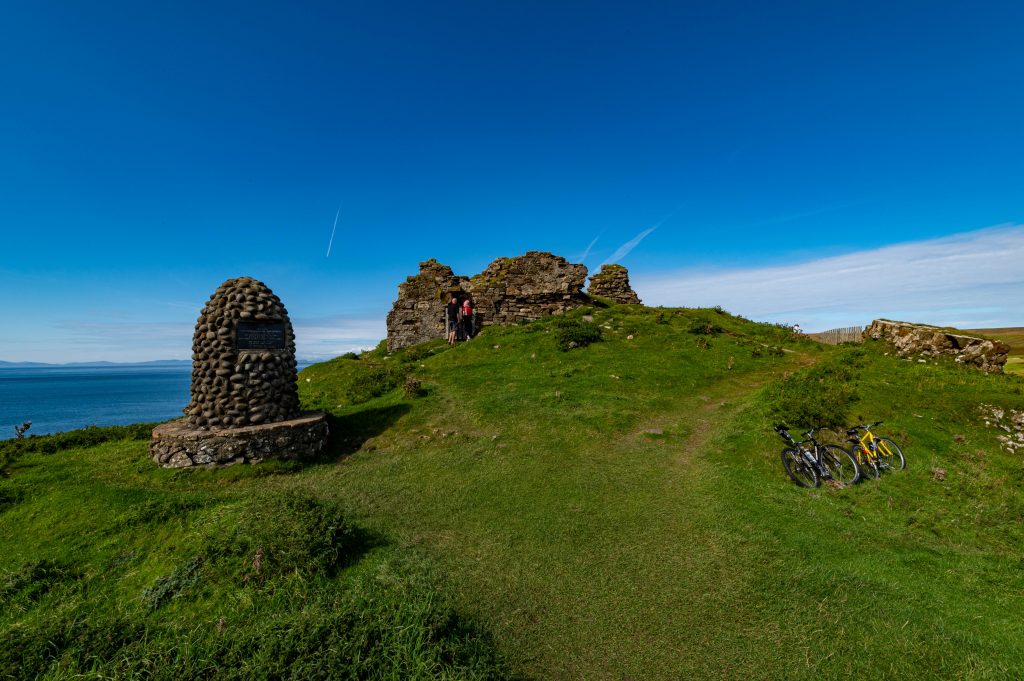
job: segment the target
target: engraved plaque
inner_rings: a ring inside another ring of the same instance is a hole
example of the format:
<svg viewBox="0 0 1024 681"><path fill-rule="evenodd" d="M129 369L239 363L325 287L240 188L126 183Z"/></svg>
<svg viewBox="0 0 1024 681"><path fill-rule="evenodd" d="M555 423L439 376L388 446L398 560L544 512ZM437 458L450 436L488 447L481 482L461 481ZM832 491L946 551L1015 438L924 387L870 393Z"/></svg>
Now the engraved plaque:
<svg viewBox="0 0 1024 681"><path fill-rule="evenodd" d="M283 321L238 321L236 329L236 350L257 350L284 349L286 345L285 325Z"/></svg>

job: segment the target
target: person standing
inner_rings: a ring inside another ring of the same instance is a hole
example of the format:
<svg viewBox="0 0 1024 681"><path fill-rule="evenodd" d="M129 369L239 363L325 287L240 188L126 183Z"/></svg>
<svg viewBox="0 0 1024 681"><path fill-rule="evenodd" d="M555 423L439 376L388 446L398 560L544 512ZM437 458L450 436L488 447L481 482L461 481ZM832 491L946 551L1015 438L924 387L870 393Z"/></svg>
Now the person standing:
<svg viewBox="0 0 1024 681"><path fill-rule="evenodd" d="M473 308L470 300L468 297L462 302L461 313L462 335L465 341L472 338L473 328Z"/></svg>
<svg viewBox="0 0 1024 681"><path fill-rule="evenodd" d="M460 310L457 297L453 295L446 307L446 312L447 336L449 345L454 345L456 341L456 337L459 329L459 318Z"/></svg>

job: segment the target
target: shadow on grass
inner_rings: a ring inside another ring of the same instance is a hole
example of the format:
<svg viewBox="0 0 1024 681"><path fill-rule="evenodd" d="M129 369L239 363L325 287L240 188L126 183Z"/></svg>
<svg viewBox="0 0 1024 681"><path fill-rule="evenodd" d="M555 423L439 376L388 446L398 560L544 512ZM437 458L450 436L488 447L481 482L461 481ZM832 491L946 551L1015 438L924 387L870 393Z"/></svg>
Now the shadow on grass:
<svg viewBox="0 0 1024 681"><path fill-rule="evenodd" d="M392 406L365 409L354 413L341 416L329 414L327 416L330 433L327 444L322 452L316 457L305 462L311 464L335 462L359 450L366 441L384 432L394 425L400 418L411 410L411 406L407 404L397 404Z"/></svg>

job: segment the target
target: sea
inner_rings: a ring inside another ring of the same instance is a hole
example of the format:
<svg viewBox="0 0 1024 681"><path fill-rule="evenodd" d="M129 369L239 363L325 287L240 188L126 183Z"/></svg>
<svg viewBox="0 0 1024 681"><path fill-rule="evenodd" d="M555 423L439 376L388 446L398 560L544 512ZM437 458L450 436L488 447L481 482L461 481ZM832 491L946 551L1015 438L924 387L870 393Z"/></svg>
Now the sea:
<svg viewBox="0 0 1024 681"><path fill-rule="evenodd" d="M151 364L113 364L86 366L53 365L25 367L0 365L0 440L15 437L15 426L31 420L31 426L25 435L44 435L92 426L126 425L145 422L160 422L183 416L183 409L190 399L191 362ZM299 371L312 362L299 360Z"/></svg>
<svg viewBox="0 0 1024 681"><path fill-rule="evenodd" d="M142 422L159 422L182 416L182 409L188 404L191 375L191 362L175 365L132 365L9 367L0 368L0 439L15 438L15 426L32 421L26 435L50 434L92 426L125 425Z"/></svg>

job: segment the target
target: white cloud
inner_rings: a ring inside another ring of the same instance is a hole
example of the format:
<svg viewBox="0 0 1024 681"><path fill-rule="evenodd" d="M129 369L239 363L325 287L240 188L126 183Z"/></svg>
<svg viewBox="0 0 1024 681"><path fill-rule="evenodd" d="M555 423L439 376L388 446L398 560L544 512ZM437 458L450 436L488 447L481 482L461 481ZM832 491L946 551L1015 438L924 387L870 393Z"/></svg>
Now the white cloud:
<svg viewBox="0 0 1024 681"><path fill-rule="evenodd" d="M901 244L790 265L714 271L683 270L668 274L633 277L637 292L647 305L686 306L721 306L730 311L759 320L801 324L806 331L867 323L878 316L966 328L1024 325L1024 225L1003 225L947 237Z"/></svg>
<svg viewBox="0 0 1024 681"><path fill-rule="evenodd" d="M353 315L340 315L310 318L298 318L292 320L296 341L296 354L301 359L319 360L332 358L350 351L358 351L375 347L386 335L385 319L383 315L368 317Z"/></svg>

